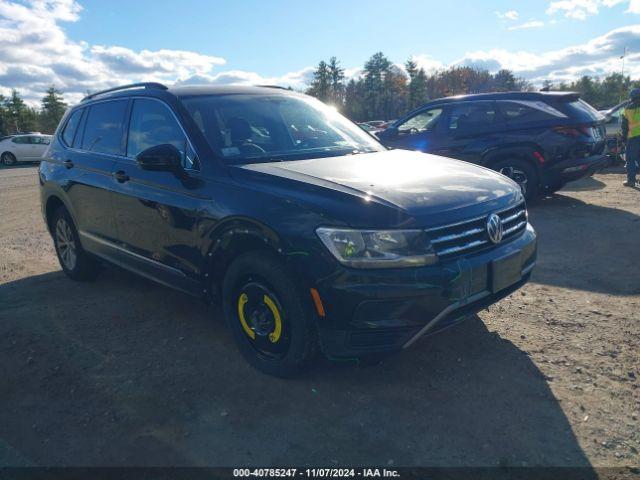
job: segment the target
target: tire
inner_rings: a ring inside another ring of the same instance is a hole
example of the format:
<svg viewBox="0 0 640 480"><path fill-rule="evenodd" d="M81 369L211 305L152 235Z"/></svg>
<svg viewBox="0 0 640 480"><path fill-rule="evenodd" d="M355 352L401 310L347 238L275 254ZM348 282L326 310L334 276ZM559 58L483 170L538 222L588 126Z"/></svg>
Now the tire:
<svg viewBox="0 0 640 480"><path fill-rule="evenodd" d="M16 157L10 152L5 152L0 156L0 160L2 164L6 166L10 166L14 165L17 161Z"/></svg>
<svg viewBox="0 0 640 480"><path fill-rule="evenodd" d="M516 182L521 188L523 195L527 201L531 201L537 198L539 191L539 178L534 166L525 160L519 159L505 159L492 164L491 168L507 176Z"/></svg>
<svg viewBox="0 0 640 480"><path fill-rule="evenodd" d="M61 206L55 212L52 219L52 234L55 248L58 259L63 270L68 277L77 281L85 281L95 279L99 271L99 262L82 248L76 228L72 219L66 208Z"/></svg>
<svg viewBox="0 0 640 480"><path fill-rule="evenodd" d="M268 252L256 251L241 255L231 264L225 275L222 292L223 308L226 320L242 355L253 366L262 372L273 376L285 378L295 376L309 367L317 355L318 347L318 336L314 317L310 304L305 303L297 283L280 261Z"/></svg>

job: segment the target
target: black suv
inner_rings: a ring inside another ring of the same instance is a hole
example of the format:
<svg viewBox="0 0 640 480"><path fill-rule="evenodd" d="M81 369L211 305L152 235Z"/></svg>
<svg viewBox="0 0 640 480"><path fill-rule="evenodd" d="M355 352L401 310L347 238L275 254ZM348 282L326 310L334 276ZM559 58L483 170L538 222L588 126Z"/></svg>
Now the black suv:
<svg viewBox="0 0 640 480"><path fill-rule="evenodd" d="M101 260L116 264L158 282L202 298L221 301L226 319L244 357L262 371L279 376L291 375L309 363L318 349L331 357L359 357L390 352L408 346L425 334L440 330L506 296L527 281L536 259L536 241L519 187L508 178L490 170L458 161L399 150L389 151L360 128L315 99L274 87L166 87L151 82L93 94L66 113L39 168L42 210L64 272L74 280L94 278Z"/></svg>
<svg viewBox="0 0 640 480"><path fill-rule="evenodd" d="M559 189L568 182L591 174L606 163L604 117L574 93L560 92L512 92L465 95L434 100L398 120L386 130L377 134L383 144L389 147L423 151L483 165L507 175L520 185L527 199L535 198L539 193L550 193Z"/></svg>

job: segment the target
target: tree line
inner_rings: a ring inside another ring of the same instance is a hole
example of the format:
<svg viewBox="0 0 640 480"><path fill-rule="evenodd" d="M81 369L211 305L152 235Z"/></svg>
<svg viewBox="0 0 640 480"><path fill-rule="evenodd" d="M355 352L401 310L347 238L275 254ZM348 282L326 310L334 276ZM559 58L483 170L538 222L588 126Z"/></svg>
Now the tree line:
<svg viewBox="0 0 640 480"><path fill-rule="evenodd" d="M411 58L406 61L403 69L391 62L382 52L378 52L367 60L358 78L346 79L344 71L336 57L331 57L328 62L322 60L314 70L312 81L306 93L334 106L354 121L395 119L433 99L462 94L515 91L533 91L536 87L506 68L493 73L484 69L465 66L455 66L428 73ZM563 82L555 84L548 81L543 84L544 90L573 91L579 92L582 98L596 108L601 109L612 107L628 96L629 89L640 84L617 72L601 79L585 76L571 83Z"/></svg>
<svg viewBox="0 0 640 480"><path fill-rule="evenodd" d="M501 91L519 91L532 90L533 86L522 78L517 77L509 70L504 69L492 74L487 70L464 66L455 66L429 74L412 59L407 59L403 70L389 60L381 51L368 58L359 77L346 80L343 69L336 57L331 57L328 62L321 61L313 72L313 79L306 93L333 105L354 121L394 119L432 99L461 94Z"/></svg>
<svg viewBox="0 0 640 480"><path fill-rule="evenodd" d="M346 79L344 69L336 57L332 57L327 61L320 61L313 73L313 78L306 92L325 102L333 105L354 121L395 119L433 99L460 94L509 91L529 91L535 89L530 83L506 69L492 73L487 70L465 66L454 66L434 72L428 73L411 58L407 60L403 70L389 60L381 51L369 57L358 78ZM15 88L8 97L0 95L0 136L19 132L36 131L49 134L53 133L67 107L60 91L51 85L47 90L38 109L28 106ZM619 73L614 73L602 78L584 76L575 81L554 83L545 80L542 90L579 92L584 100L598 109L605 109L615 105L626 98L631 88L640 86L640 80L634 80Z"/></svg>
<svg viewBox="0 0 640 480"><path fill-rule="evenodd" d="M8 97L0 95L0 136L16 133L25 132L36 131L47 134L50 134L54 132L67 107L60 92L52 86L48 88L41 101L40 108L35 108L28 106L15 88Z"/></svg>
<svg viewBox="0 0 640 480"><path fill-rule="evenodd" d="M633 80L628 76L624 76L620 73L614 73L602 78L596 78L589 76L583 76L578 80L571 82L562 82L555 84L549 81L543 82L543 90L556 91L574 91L581 93L581 98L591 105L595 108L601 110L609 108L628 98L629 91L633 88L640 86L640 80Z"/></svg>

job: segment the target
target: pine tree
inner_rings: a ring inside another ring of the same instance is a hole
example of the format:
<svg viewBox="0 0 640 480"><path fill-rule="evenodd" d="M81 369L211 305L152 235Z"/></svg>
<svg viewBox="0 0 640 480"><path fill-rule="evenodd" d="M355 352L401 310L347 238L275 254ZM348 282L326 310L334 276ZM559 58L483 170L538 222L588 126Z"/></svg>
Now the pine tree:
<svg viewBox="0 0 640 480"><path fill-rule="evenodd" d="M46 92L46 93L42 100L42 107L40 115L40 127L42 132L50 134L54 132L58 124L64 113L67 106L63 99L60 91L56 90L54 86L49 87Z"/></svg>
<svg viewBox="0 0 640 480"><path fill-rule="evenodd" d="M320 61L317 68L313 73L313 81L306 93L313 96L324 102L330 101L331 89L331 77L329 67L325 61Z"/></svg>
<svg viewBox="0 0 640 480"><path fill-rule="evenodd" d="M344 93L345 87L343 82L344 80L344 69L340 67L340 63L335 56L332 55L327 66L331 84L331 102L338 108L342 107L344 100Z"/></svg>
<svg viewBox="0 0 640 480"><path fill-rule="evenodd" d="M416 62L410 59L405 63L405 68L409 76L409 83L408 106L409 110L413 110L415 108L420 106L428 101L427 80L427 76L423 68L418 68Z"/></svg>
<svg viewBox="0 0 640 480"><path fill-rule="evenodd" d="M384 79L388 72L391 66L391 62L386 58L382 52L378 52L371 57L365 64L364 69L365 103L366 101L365 110L369 120L383 119L385 116L384 107L385 109L385 84Z"/></svg>
<svg viewBox="0 0 640 480"><path fill-rule="evenodd" d="M7 111L5 107L6 99L4 96L0 94L0 136L7 135L9 132Z"/></svg>
<svg viewBox="0 0 640 480"><path fill-rule="evenodd" d="M10 132L17 132L34 130L36 127L36 117L35 112L28 108L24 101L20 96L17 90L13 89L9 98L5 100L4 104L6 111L6 116L8 121L7 130Z"/></svg>

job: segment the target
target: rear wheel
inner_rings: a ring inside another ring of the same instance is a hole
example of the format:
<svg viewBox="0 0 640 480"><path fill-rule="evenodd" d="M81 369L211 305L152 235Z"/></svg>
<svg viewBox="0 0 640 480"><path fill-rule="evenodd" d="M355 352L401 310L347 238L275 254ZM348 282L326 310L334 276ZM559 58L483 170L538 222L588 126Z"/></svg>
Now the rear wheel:
<svg viewBox="0 0 640 480"><path fill-rule="evenodd" d="M76 228L66 208L60 207L56 211L52 220L52 231L56 252L61 266L63 270L68 276L74 280L90 280L95 278L99 270L99 265L96 259L86 252L82 247L80 243Z"/></svg>
<svg viewBox="0 0 640 480"><path fill-rule="evenodd" d="M0 161L1 161L3 165L8 166L14 165L17 161L15 156L10 152L4 152L0 157Z"/></svg>
<svg viewBox="0 0 640 480"><path fill-rule="evenodd" d="M539 189L539 181L537 173L535 169L531 164L524 160L518 159L511 159L509 160L501 160L492 165L493 169L515 181L519 185L524 196L527 201L535 199L537 197Z"/></svg>
<svg viewBox="0 0 640 480"><path fill-rule="evenodd" d="M262 372L279 377L290 377L304 370L312 361L316 355L318 342L316 328L312 312L301 296L296 282L278 259L265 252L250 252L239 257L232 263L227 272L223 284L223 306L226 319L241 352L247 361Z"/></svg>

